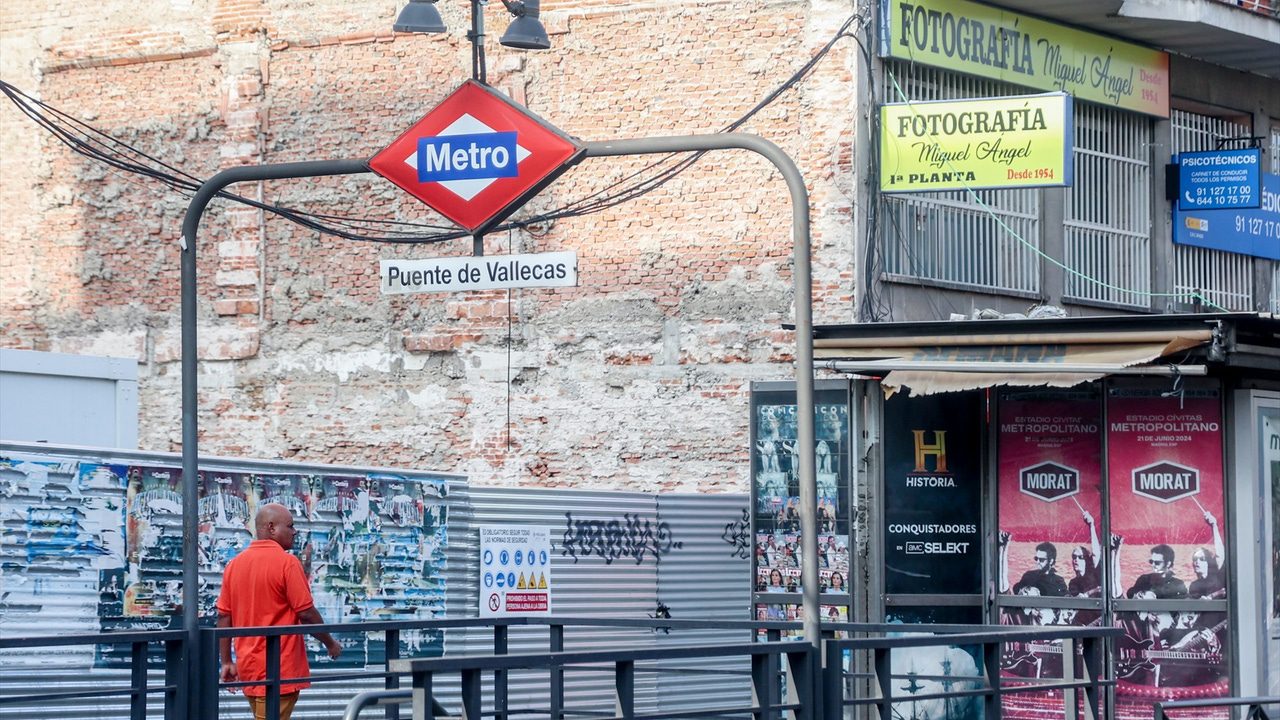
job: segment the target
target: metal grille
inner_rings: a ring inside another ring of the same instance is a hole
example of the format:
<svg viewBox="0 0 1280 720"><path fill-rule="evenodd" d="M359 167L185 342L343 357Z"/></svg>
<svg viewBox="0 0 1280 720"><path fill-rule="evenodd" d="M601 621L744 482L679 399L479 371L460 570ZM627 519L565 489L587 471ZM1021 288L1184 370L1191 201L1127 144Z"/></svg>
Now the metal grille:
<svg viewBox="0 0 1280 720"><path fill-rule="evenodd" d="M1138 307L1148 306L1151 288L1151 171L1149 153L1153 125L1146 117L1108 107L1077 102L1075 106L1074 151L1074 185L1066 189L1064 251L1066 265L1065 296L1071 299Z"/></svg>
<svg viewBox="0 0 1280 720"><path fill-rule="evenodd" d="M1174 258L1174 293L1188 295L1196 292L1213 304L1227 310L1251 310L1253 291L1252 257L1216 250L1175 244L1173 248ZM1200 114L1175 109L1171 113L1172 137L1172 152L1177 153L1216 149L1218 139L1245 137L1252 134L1251 125L1234 119Z"/></svg>
<svg viewBox="0 0 1280 720"><path fill-rule="evenodd" d="M884 266L886 275L937 282L1003 293L1034 294L1039 292L1039 191L1017 189L918 193L902 196L883 196L883 229ZM885 84L888 102L920 101L1025 94L1027 90L1011 85L904 62L887 62Z"/></svg>

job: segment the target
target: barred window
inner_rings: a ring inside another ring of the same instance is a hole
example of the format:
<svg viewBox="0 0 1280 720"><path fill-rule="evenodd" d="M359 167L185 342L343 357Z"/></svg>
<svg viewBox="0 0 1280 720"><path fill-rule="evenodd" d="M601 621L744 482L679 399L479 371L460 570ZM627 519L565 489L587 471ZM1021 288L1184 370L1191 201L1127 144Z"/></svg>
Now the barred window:
<svg viewBox="0 0 1280 720"><path fill-rule="evenodd" d="M1064 294L1068 299L1134 307L1149 306L1152 279L1151 256L1151 176L1150 149L1153 133L1152 121L1144 116L1105 106L1076 101L1074 136L1074 182L1065 195L1064 262L1067 268Z"/></svg>
<svg viewBox="0 0 1280 720"><path fill-rule="evenodd" d="M979 203L966 191L882 195L881 233L885 279L912 279L970 289L1033 296L1040 291L1038 254L1010 233L1015 233L1036 249L1040 248L1039 195L1038 190L975 190ZM1026 94L1030 91L1012 85L902 61L885 62L885 102L921 101Z"/></svg>
<svg viewBox="0 0 1280 720"><path fill-rule="evenodd" d="M1252 310L1253 285L1252 260L1250 256L1210 249L1175 244L1173 249L1174 265L1174 293L1198 293L1214 305L1229 310ZM1172 153L1216 150L1220 140L1247 137L1253 133L1249 116L1236 113L1205 114L1175 109L1171 111L1172 139Z"/></svg>

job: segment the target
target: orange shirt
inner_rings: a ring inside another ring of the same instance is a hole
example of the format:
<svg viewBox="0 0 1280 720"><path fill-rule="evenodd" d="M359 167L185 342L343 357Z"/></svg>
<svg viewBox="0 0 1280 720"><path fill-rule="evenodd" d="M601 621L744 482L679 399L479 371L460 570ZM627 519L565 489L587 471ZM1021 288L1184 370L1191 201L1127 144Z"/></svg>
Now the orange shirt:
<svg viewBox="0 0 1280 720"><path fill-rule="evenodd" d="M222 588L216 606L219 614L231 616L231 627L298 625L298 614L314 605L309 585L300 561L273 540L256 540L229 562L224 572ZM239 681L266 679L266 639L262 637L238 637L233 639ZM281 636L281 657L280 678L308 677L309 669L303 635ZM241 688L246 696L266 696L266 686L249 686ZM308 682L281 685L281 693L291 693L309 686Z"/></svg>

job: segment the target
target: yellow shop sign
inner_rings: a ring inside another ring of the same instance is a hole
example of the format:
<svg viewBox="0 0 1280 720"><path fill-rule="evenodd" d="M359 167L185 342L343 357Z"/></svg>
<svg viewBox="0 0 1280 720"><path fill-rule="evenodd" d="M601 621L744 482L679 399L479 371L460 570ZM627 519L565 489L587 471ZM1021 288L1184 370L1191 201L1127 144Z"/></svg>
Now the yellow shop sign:
<svg viewBox="0 0 1280 720"><path fill-rule="evenodd" d="M1072 181L1072 98L1063 92L1036 95L888 104L881 107L880 186L883 192L910 192L994 188L1015 188L1070 185Z"/></svg>
<svg viewBox="0 0 1280 720"><path fill-rule="evenodd" d="M1044 90L1060 90L1079 98L1161 117L1169 117L1169 58L1167 53L967 0L881 0L880 54Z"/></svg>

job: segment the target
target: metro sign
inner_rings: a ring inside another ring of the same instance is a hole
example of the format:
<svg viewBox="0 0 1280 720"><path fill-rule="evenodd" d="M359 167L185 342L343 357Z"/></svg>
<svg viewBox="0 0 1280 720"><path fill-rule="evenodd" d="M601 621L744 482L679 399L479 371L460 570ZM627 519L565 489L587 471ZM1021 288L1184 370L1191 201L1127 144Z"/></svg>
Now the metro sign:
<svg viewBox="0 0 1280 720"><path fill-rule="evenodd" d="M468 80L391 144L368 161L370 169L421 200L437 212L472 234L479 234L503 220L580 158L586 148L494 89L475 80Z"/></svg>
<svg viewBox="0 0 1280 720"><path fill-rule="evenodd" d="M1134 469L1132 473L1132 493L1165 503L1198 494L1199 490L1199 473L1197 469L1171 462L1165 461Z"/></svg>
<svg viewBox="0 0 1280 720"><path fill-rule="evenodd" d="M1019 471L1019 488L1021 492L1048 502L1053 502L1080 493L1080 476L1078 470L1053 462L1043 462Z"/></svg>

